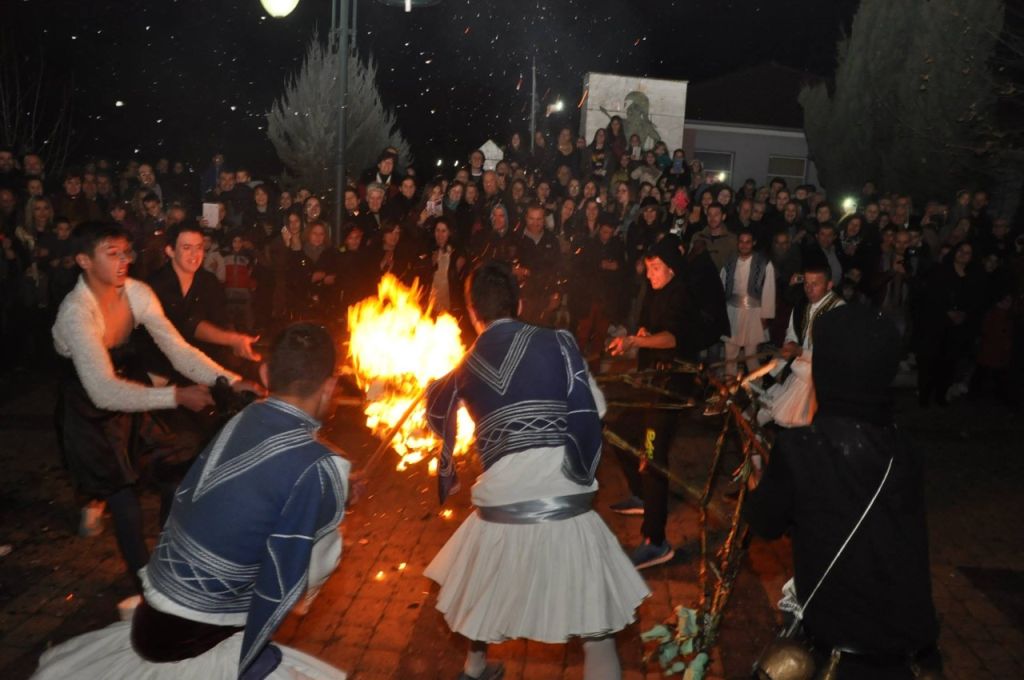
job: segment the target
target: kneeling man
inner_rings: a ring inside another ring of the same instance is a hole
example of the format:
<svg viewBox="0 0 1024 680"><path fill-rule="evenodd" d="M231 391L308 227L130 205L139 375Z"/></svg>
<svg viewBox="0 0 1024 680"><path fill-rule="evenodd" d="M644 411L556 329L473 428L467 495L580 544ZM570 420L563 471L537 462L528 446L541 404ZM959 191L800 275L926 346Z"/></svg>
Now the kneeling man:
<svg viewBox="0 0 1024 680"><path fill-rule="evenodd" d="M252 404L229 421L188 472L177 492L154 556L140 573L145 595L131 623L119 623L68 641L44 654L36 678L244 678L344 678L346 674L296 650L270 645L270 638L303 594L315 593L337 565L342 550L339 526L344 514L350 464L315 437L334 390L335 350L333 340L322 327L297 323L285 329L272 346L269 363L261 366L261 376L270 390L270 398Z"/></svg>

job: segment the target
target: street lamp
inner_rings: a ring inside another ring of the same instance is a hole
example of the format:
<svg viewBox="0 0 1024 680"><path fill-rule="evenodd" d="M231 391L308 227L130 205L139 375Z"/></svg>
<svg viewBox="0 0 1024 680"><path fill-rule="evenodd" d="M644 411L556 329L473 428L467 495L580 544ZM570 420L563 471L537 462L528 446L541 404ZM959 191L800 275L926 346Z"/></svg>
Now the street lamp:
<svg viewBox="0 0 1024 680"><path fill-rule="evenodd" d="M298 0L261 0L261 4L266 11L271 17L278 18L284 17L291 13L298 4Z"/></svg>
<svg viewBox="0 0 1024 680"><path fill-rule="evenodd" d="M339 73L339 102L337 124L335 191L335 221L331 239L336 247L340 245L345 183L344 162L344 151L346 138L345 115L347 103L347 89L348 59L350 49L355 50L355 22L358 0L331 0L331 33L337 41ZM300 0L260 0L261 4L270 16L276 18L283 18L292 12ZM377 0L385 5L403 7L407 13L415 7L425 7L439 4L441 0ZM348 41L350 31L349 27L350 1L352 6L352 27L351 46Z"/></svg>

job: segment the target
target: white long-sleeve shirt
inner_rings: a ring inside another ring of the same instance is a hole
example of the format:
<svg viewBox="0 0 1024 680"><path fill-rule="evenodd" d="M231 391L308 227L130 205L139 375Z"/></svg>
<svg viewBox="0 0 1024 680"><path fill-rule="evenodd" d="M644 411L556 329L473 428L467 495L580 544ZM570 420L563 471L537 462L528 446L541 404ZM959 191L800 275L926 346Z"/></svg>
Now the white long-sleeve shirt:
<svg viewBox="0 0 1024 680"><path fill-rule="evenodd" d="M830 301L836 294L830 291L818 302L809 304L805 312L807 317L809 326L803 340L802 347L808 359L810 356L809 352L813 349L813 323L816 312L826 301ZM794 322L795 310L791 314L785 338L785 342L798 342L799 340ZM845 304L844 300L838 300L833 303L834 308Z"/></svg>
<svg viewBox="0 0 1024 680"><path fill-rule="evenodd" d="M121 378L115 373L108 350L104 345L105 319L96 298L85 282L84 277L80 277L76 286L65 298L60 307L52 331L55 349L59 355L71 359L84 389L96 407L112 411L139 412L160 409L172 409L177 407L174 387L152 387ZM197 349L186 342L167 318L158 299L147 284L128 278L125 283L125 293L133 318L133 327L144 326L160 349L180 373L198 384L212 385L218 377L223 376L234 382L240 379L238 375L222 367Z"/></svg>

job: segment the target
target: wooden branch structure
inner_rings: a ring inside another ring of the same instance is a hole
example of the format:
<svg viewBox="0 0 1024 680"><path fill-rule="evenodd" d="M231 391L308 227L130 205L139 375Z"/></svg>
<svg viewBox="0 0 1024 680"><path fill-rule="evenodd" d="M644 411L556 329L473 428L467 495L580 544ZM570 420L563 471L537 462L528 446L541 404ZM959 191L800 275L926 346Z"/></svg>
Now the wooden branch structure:
<svg viewBox="0 0 1024 680"><path fill-rule="evenodd" d="M737 396L750 397L752 405L757 406L756 396L746 387L749 381L725 382L714 374L722 363L692 369L692 364L677 365L665 371L607 374L596 378L599 383L621 383L641 391L654 392L665 399L653 401L643 398L633 401L617 399L608 403L611 408L657 408L682 411L693 405L693 399L651 384L652 380L675 373L695 373L695 379L705 387L715 405L715 412L722 414L722 424L715 442L703 487L699 488L674 474L669 469L648 459L640 448L628 442L608 427L604 428L604 437L609 444L638 457L645 466L682 488L688 501L696 505L699 515L700 553L699 572L700 596L696 612L698 631L693 640L692 655L709 654L718 639L718 631L749 543L749 530L741 515L747 492L747 481L758 455L765 464L768 459L768 447L763 431L745 415L745 404L737 403ZM716 489L723 451L730 435L738 437L743 461L730 477L740 484L735 506L728 516L710 503ZM713 551L709 539L709 515L714 515L715 522L727 524L729 528L721 545ZM679 650L679 642L687 638L682 620L677 620L668 625L675 630L670 640L658 646L663 653L665 645L676 645L668 648ZM761 359L775 355L764 352ZM766 371L759 371L754 377L758 377Z"/></svg>

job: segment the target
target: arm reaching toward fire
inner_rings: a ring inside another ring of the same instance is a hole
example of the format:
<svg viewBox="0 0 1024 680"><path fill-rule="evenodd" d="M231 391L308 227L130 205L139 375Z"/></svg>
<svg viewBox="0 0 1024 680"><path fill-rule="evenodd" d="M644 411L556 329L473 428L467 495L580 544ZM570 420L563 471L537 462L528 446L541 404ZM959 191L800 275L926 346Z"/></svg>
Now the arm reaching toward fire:
<svg viewBox="0 0 1024 680"><path fill-rule="evenodd" d="M454 452L457 430L457 415L459 400L454 371L429 384L426 393L427 404L426 411L427 424L442 441L438 465L439 496L442 505L448 496L459 490L454 461Z"/></svg>

